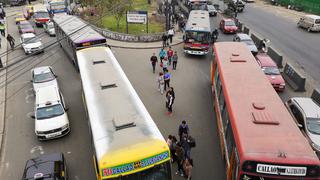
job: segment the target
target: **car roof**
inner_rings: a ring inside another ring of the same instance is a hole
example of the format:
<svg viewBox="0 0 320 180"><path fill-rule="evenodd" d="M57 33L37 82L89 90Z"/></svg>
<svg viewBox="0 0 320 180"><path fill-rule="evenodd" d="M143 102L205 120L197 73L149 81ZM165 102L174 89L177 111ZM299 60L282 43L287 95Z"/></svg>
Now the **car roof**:
<svg viewBox="0 0 320 180"><path fill-rule="evenodd" d="M237 33L237 35L240 39L241 40L252 40L250 36L244 33Z"/></svg>
<svg viewBox="0 0 320 180"><path fill-rule="evenodd" d="M308 118L320 118L320 109L319 105L314 102L311 98L307 97L295 97L290 99L293 99L291 100L297 103L304 112L305 116Z"/></svg>
<svg viewBox="0 0 320 180"><path fill-rule="evenodd" d="M34 74L40 74L44 73L51 72L50 67L51 66L40 66L42 67L37 67L33 69Z"/></svg>
<svg viewBox="0 0 320 180"><path fill-rule="evenodd" d="M57 85L49 85L51 86L47 86L39 88L36 93L36 100L37 108L40 107L46 107L48 105L54 105L61 101L60 100L60 99ZM48 104L49 103L51 104Z"/></svg>
<svg viewBox="0 0 320 180"><path fill-rule="evenodd" d="M261 66L266 67L277 67L276 63L272 60L270 56L269 56L265 53L261 53L256 55L256 59L259 61Z"/></svg>
<svg viewBox="0 0 320 180"><path fill-rule="evenodd" d="M54 179L55 168L54 167L55 163L53 162L62 161L63 161L63 154L61 153L54 153L56 154L42 155L41 156L34 158L30 159L26 162L25 171L25 179L33 179L36 174L43 174L45 180L49 180ZM50 175L49 177L47 176Z"/></svg>
<svg viewBox="0 0 320 180"><path fill-rule="evenodd" d="M23 38L28 38L35 37L37 36L33 33L25 33L21 34L22 39Z"/></svg>
<svg viewBox="0 0 320 180"><path fill-rule="evenodd" d="M308 17L314 19L320 19L320 16L316 15L305 15L305 17Z"/></svg>

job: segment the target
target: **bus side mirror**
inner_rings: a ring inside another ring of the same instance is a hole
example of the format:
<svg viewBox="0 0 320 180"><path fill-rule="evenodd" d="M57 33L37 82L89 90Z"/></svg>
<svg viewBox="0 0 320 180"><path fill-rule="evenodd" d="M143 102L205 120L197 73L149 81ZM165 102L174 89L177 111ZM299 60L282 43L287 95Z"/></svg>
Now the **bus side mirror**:
<svg viewBox="0 0 320 180"><path fill-rule="evenodd" d="M301 130L303 127L303 125L299 123L297 125Z"/></svg>

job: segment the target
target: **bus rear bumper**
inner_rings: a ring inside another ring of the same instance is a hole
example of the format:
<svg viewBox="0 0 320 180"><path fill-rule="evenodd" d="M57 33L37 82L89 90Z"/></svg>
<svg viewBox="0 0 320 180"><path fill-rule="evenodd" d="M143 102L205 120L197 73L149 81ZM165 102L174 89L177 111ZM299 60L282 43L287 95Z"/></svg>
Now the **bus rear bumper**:
<svg viewBox="0 0 320 180"><path fill-rule="evenodd" d="M189 50L185 50L183 51L187 54L198 55L204 55L208 54L208 51L199 51Z"/></svg>

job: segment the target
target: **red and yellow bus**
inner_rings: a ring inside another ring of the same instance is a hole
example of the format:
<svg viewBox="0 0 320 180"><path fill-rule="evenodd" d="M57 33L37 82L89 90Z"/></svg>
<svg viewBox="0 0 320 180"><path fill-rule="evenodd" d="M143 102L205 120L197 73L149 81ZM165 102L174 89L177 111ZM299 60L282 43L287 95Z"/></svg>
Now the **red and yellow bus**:
<svg viewBox="0 0 320 180"><path fill-rule="evenodd" d="M214 50L215 58L211 65L211 75L214 106L216 116L221 148L222 153L226 163L227 180L282 180L289 179L320 180L320 162L316 155L296 125L292 117L287 110L282 101L259 67L255 59L244 43L237 42L219 42L214 44Z"/></svg>

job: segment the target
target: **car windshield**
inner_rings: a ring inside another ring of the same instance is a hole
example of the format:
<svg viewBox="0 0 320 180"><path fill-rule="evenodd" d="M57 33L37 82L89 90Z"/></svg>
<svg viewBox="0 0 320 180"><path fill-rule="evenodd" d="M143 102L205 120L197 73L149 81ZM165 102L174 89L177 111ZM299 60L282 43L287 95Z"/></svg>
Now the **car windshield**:
<svg viewBox="0 0 320 180"><path fill-rule="evenodd" d="M32 29L33 27L29 24L21 24L20 27L22 29Z"/></svg>
<svg viewBox="0 0 320 180"><path fill-rule="evenodd" d="M235 23L232 21L225 21L225 26L235 26Z"/></svg>
<svg viewBox="0 0 320 180"><path fill-rule="evenodd" d="M27 38L24 38L23 42L28 44L29 43L35 43L41 41L36 37L31 37Z"/></svg>
<svg viewBox="0 0 320 180"><path fill-rule="evenodd" d="M49 18L49 14L46 12L38 12L33 16L36 18Z"/></svg>
<svg viewBox="0 0 320 180"><path fill-rule="evenodd" d="M55 80L55 75L54 77L53 73L49 72L45 73L43 73L35 75L34 76L34 83L41 83L53 80L54 78Z"/></svg>
<svg viewBox="0 0 320 180"><path fill-rule="evenodd" d="M317 134L320 135L320 118L307 118L306 121L307 127L309 132L313 134Z"/></svg>
<svg viewBox="0 0 320 180"><path fill-rule="evenodd" d="M254 43L253 41L249 39L244 39L246 40L241 40L242 43L243 41L246 45L250 46L255 44Z"/></svg>
<svg viewBox="0 0 320 180"><path fill-rule="evenodd" d="M207 6L208 10L210 10L214 11L215 10L214 6L210 5Z"/></svg>
<svg viewBox="0 0 320 180"><path fill-rule="evenodd" d="M266 75L280 75L280 72L278 68L276 67L262 67L262 69Z"/></svg>
<svg viewBox="0 0 320 180"><path fill-rule="evenodd" d="M50 106L39 108L37 109L36 114L37 120L45 119L55 117L63 114L64 112L64 111L61 105L59 104L55 104L57 105Z"/></svg>

